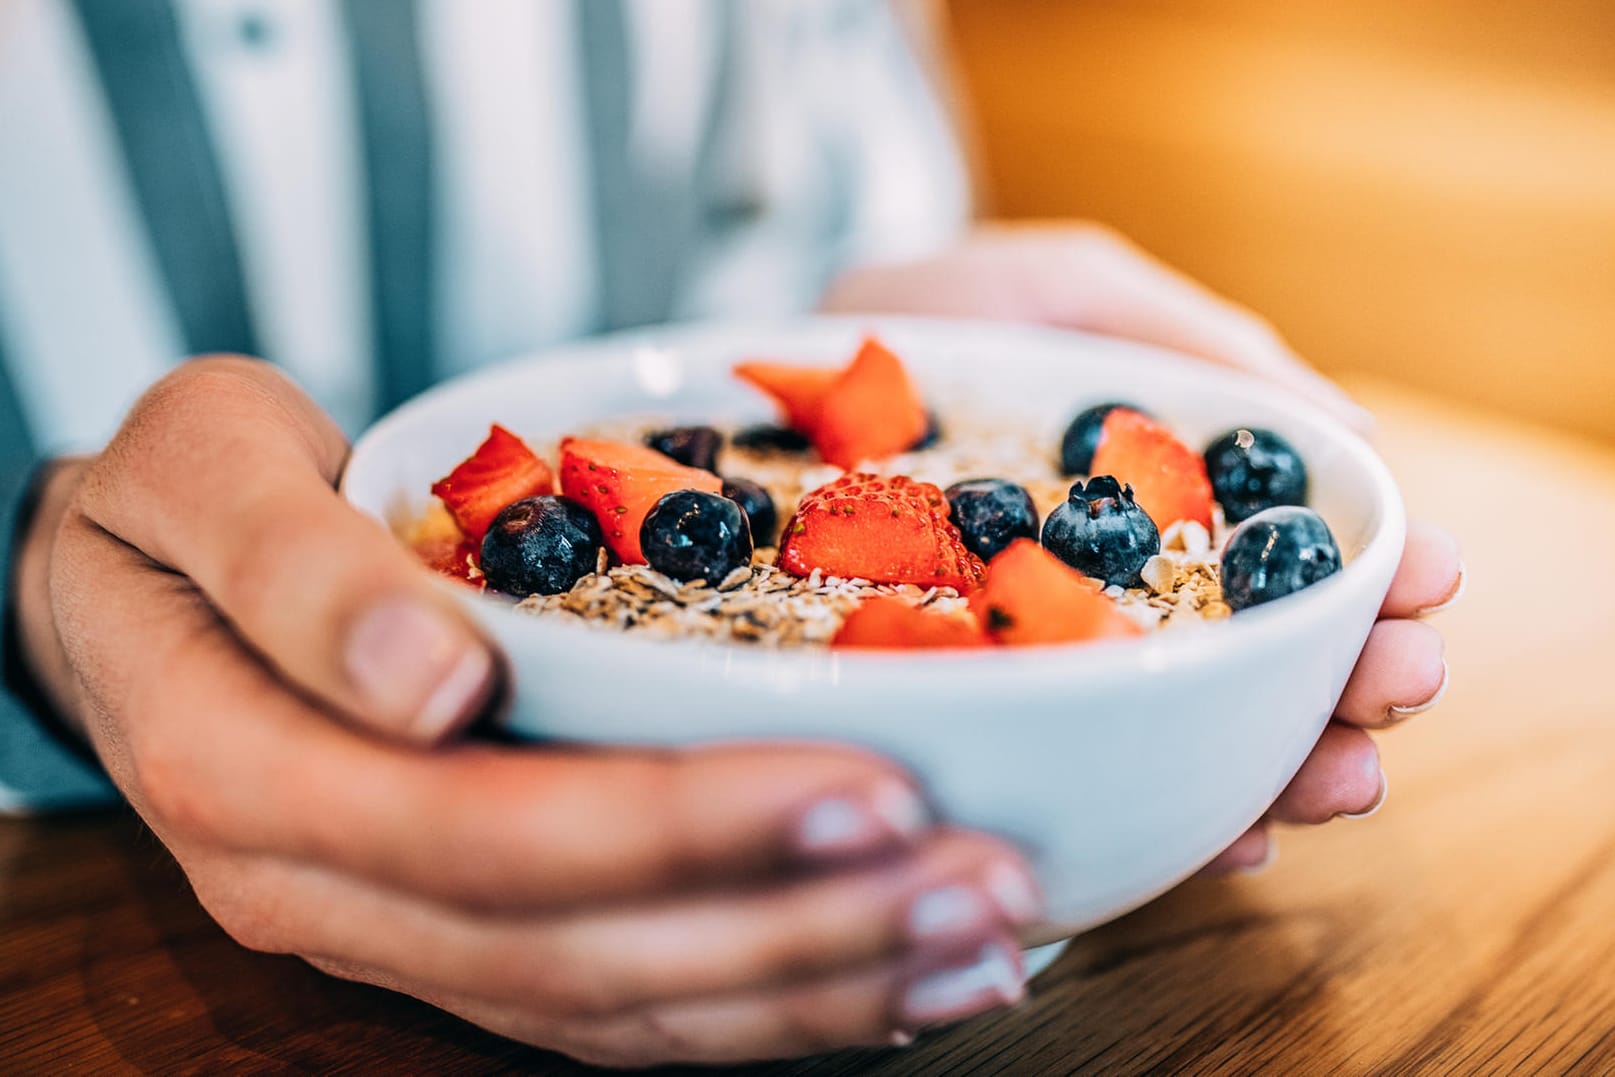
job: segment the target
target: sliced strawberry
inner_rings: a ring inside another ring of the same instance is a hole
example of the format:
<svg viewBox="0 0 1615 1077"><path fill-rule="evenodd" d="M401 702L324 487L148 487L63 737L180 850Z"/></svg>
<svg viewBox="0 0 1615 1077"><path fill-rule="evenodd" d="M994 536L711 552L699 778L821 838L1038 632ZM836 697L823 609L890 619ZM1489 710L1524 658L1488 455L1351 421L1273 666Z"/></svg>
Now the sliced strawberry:
<svg viewBox="0 0 1615 1077"><path fill-rule="evenodd" d="M807 434L817 427L820 407L826 394L842 372L834 368L796 365L757 360L739 363L734 368L734 374L772 397L779 404L786 424L796 430Z"/></svg>
<svg viewBox="0 0 1615 1077"><path fill-rule="evenodd" d="M429 568L442 575L481 587L483 578L477 565L480 549L467 538L457 535L452 538L438 538L417 544L416 553Z"/></svg>
<svg viewBox="0 0 1615 1077"><path fill-rule="evenodd" d="M873 337L866 339L855 358L830 387L820 405L816 426L809 431L821 456L836 467L849 468L862 461L882 459L908 449L925 436L930 422L924 402L898 357Z"/></svg>
<svg viewBox="0 0 1615 1077"><path fill-rule="evenodd" d="M644 519L663 496L677 490L692 489L721 494L722 480L713 473L681 465L664 455L642 445L569 437L561 442L561 486L563 494L585 505L595 514L610 550L624 564L645 564L639 537Z"/></svg>
<svg viewBox="0 0 1615 1077"><path fill-rule="evenodd" d="M968 613L960 615L925 611L896 596L877 596L866 600L848 615L831 643L834 648L914 649L973 648L988 646L989 641L978 620Z"/></svg>
<svg viewBox="0 0 1615 1077"><path fill-rule="evenodd" d="M972 597L971 604L990 636L998 643L1010 645L1061 643L1138 636L1145 631L1099 591L1099 584L1061 562L1031 539L1018 539L992 561L985 586Z"/></svg>
<svg viewBox="0 0 1615 1077"><path fill-rule="evenodd" d="M1211 529L1213 495L1203 458L1173 436L1166 428L1138 412L1118 407L1106 417L1091 467L1092 475L1110 475L1120 483L1132 485L1138 503L1162 531L1179 520L1193 520Z"/></svg>
<svg viewBox="0 0 1615 1077"><path fill-rule="evenodd" d="M848 366L840 370L758 361L737 364L735 374L772 396L780 404L788 425L810 437L823 459L839 467L849 468L862 461L883 458L908 449L925 437L930 419L920 395L898 357L873 337L866 339Z"/></svg>
<svg viewBox="0 0 1615 1077"><path fill-rule="evenodd" d="M478 563L480 549L465 536L444 505L431 505L419 518L412 521L403 539L426 567L439 574L473 584L481 589L483 582Z"/></svg>
<svg viewBox="0 0 1615 1077"><path fill-rule="evenodd" d="M840 578L861 578L880 583L911 583L921 586L949 586L965 594L978 588L986 570L982 562L963 545L960 534L949 518L950 505L938 487L900 476L883 477L865 473L848 473L803 497L782 538L778 564L796 576L809 576L814 569Z"/></svg>
<svg viewBox="0 0 1615 1077"><path fill-rule="evenodd" d="M469 541L477 547L496 515L505 507L521 499L553 492L553 475L548 465L528 448L522 439L495 423L486 439L471 456L456 467L450 474L433 485L432 492L441 499Z"/></svg>

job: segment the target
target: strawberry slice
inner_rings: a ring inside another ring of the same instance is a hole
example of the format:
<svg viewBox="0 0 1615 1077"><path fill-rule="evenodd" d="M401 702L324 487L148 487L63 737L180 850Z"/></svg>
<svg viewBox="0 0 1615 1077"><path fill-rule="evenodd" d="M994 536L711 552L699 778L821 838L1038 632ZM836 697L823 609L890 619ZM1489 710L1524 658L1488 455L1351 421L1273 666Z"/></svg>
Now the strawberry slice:
<svg viewBox="0 0 1615 1077"><path fill-rule="evenodd" d="M1107 475L1132 486L1137 501L1161 531L1179 520L1193 520L1211 529L1213 495L1203 457L1174 437L1166 428L1138 412L1118 407L1106 417L1090 469L1092 475Z"/></svg>
<svg viewBox="0 0 1615 1077"><path fill-rule="evenodd" d="M950 505L938 487L900 476L884 477L866 473L849 473L804 496L782 538L778 564L797 576L809 576L814 569L840 578L861 578L880 583L911 583L922 586L948 586L966 594L978 588L986 570L982 562L963 545L959 532L949 519Z"/></svg>
<svg viewBox="0 0 1615 1077"><path fill-rule="evenodd" d="M848 366L840 370L758 361L743 362L735 367L734 374L772 396L780 405L788 425L810 437L823 460L847 469L862 461L883 458L909 449L924 437L930 424L924 402L898 357L873 337L866 339Z"/></svg>
<svg viewBox="0 0 1615 1077"><path fill-rule="evenodd" d="M821 456L836 467L849 468L862 461L880 459L909 449L925 436L930 422L923 400L898 357L873 337L866 339L855 358L830 387L820 406L816 425L810 433Z"/></svg>
<svg viewBox="0 0 1615 1077"><path fill-rule="evenodd" d="M835 368L802 366L758 360L739 363L732 369L735 375L772 397L780 406L783 418L788 426L806 434L817 427L820 407L827 393L840 374Z"/></svg>
<svg viewBox="0 0 1615 1077"><path fill-rule="evenodd" d="M643 445L570 437L561 441L561 486L563 494L585 505L595 514L609 548L622 564L646 564L640 545L640 530L646 516L662 497L677 490L694 489L720 495L723 481L713 473L681 465L670 458Z"/></svg>
<svg viewBox="0 0 1615 1077"><path fill-rule="evenodd" d="M447 577L471 584L481 589L483 585L483 579L477 567L480 549L467 538L457 535L452 538L438 538L416 544L416 553L431 570Z"/></svg>
<svg viewBox="0 0 1615 1077"><path fill-rule="evenodd" d="M971 606L994 641L1008 645L1063 643L1138 636L1145 630L1117 608L1113 602L1098 591L1100 584L1065 564L1030 539L1017 539L991 562L985 586L971 598Z"/></svg>
<svg viewBox="0 0 1615 1077"><path fill-rule="evenodd" d="M412 522L404 539L420 560L433 572L468 583L481 589L483 581L478 564L480 549L465 536L444 505L436 505L428 508L422 516Z"/></svg>
<svg viewBox="0 0 1615 1077"><path fill-rule="evenodd" d="M866 600L848 615L832 641L834 648L907 649L976 648L987 646L989 641L976 618L970 614L956 615L925 611L896 596L876 596Z"/></svg>
<svg viewBox="0 0 1615 1077"><path fill-rule="evenodd" d="M440 498L468 540L477 548L494 518L502 509L516 501L553 492L553 475L548 465L528 448L521 438L495 423L486 439L472 455L432 486L431 492Z"/></svg>

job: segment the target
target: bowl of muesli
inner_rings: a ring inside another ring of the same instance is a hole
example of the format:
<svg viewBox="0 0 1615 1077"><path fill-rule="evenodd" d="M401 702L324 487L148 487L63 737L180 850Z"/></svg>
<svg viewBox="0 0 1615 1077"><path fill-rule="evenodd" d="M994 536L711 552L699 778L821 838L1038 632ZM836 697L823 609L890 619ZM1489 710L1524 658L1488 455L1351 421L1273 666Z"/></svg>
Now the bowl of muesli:
<svg viewBox="0 0 1615 1077"><path fill-rule="evenodd" d="M1294 774L1326 725L1387 590L1404 542L1404 511L1389 472L1362 439L1280 388L1223 368L1104 337L995 323L890 318L662 326L590 341L446 383L385 417L355 444L342 492L413 548L504 650L514 677L503 722L514 735L540 740L671 747L764 738L848 741L890 755L918 774L941 817L1008 837L1028 852L1046 893L1050 917L1026 941L1048 942L1118 915L1183 880L1259 819Z"/></svg>

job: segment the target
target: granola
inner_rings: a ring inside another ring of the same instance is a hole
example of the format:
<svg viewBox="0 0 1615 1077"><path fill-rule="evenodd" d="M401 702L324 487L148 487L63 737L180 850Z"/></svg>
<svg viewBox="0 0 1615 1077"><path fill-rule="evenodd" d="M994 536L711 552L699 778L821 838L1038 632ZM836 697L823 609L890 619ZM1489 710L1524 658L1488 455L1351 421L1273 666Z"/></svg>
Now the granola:
<svg viewBox="0 0 1615 1077"><path fill-rule="evenodd" d="M759 547L750 570L738 570L722 581L678 582L645 565L610 565L603 549L596 570L563 594L529 596L516 609L609 630L662 638L699 638L776 647L828 646L847 615L863 601L874 596L892 596L944 614L964 609L968 601L951 587L923 588L914 584L880 584L813 573L803 579L777 568L775 547ZM1215 536L1195 521L1171 525L1162 535L1162 551L1146 566L1144 587L1105 589L1121 609L1144 627L1178 629L1229 616L1218 582L1217 555L1228 530L1219 512L1214 514ZM1063 500L1073 479L1060 476L1038 437L973 429L964 420L949 420L947 439L924 451L901 454L868 466L876 473L907 476L941 486L985 475L1012 475L1031 493L1042 516ZM719 456L720 471L757 480L773 495L781 520L790 518L803 494L838 476L841 470L801 454L740 448L730 443ZM592 435L636 442L665 421L618 421L591 429Z"/></svg>
<svg viewBox="0 0 1615 1077"><path fill-rule="evenodd" d="M516 434L494 423L485 442L431 489L438 501L403 533L425 563L449 577L518 598L518 610L620 632L749 642L774 647L964 647L1095 641L1198 626L1303 589L1339 570L1343 557L1325 521L1308 504L1308 469L1293 445L1272 429L1235 427L1200 452L1137 404L1112 402L1083 407L1055 440L1006 414L989 421L975 400L929 401L889 347L869 336L843 368L747 358L731 373L772 400L790 428L762 427L726 437L718 428L627 418L601 423L536 452Z"/></svg>

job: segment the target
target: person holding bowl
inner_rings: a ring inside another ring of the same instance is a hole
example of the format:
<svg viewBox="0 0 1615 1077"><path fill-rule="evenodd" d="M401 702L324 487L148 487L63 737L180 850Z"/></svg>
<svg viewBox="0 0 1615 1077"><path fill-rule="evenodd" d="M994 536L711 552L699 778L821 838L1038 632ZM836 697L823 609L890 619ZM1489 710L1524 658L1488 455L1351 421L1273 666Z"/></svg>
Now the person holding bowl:
<svg viewBox="0 0 1615 1077"><path fill-rule="evenodd" d="M857 0L760 4L596 0L540 5L340 0L232 5L156 0L17 0L0 11L0 418L0 492L6 512L6 699L0 703L0 804L17 812L62 809L125 797L180 862L207 911L241 944L414 995L500 1033L589 1060L620 1065L788 1056L856 1044L905 1042L919 1028L1013 1002L1023 990L1015 930L1039 915L1037 886L1013 846L931 820L916 782L892 762L838 744L722 747L676 752L522 749L462 735L500 696L501 658L393 539L336 496L350 431L439 378L565 339L678 317L813 309L970 315L1078 328L1159 345L1276 379L1363 427L1362 412L1297 359L1263 321L1174 273L1098 225L972 229L965 171L905 6ZM1369 733L1430 705L1445 684L1440 637L1418 618L1454 597L1462 580L1454 541L1419 525L1331 726L1268 816L1208 869L1259 867L1272 850L1268 822L1315 823L1377 809L1386 787Z"/></svg>

